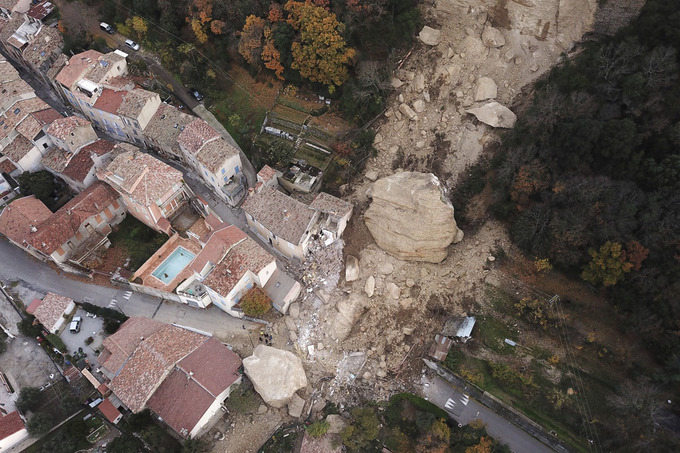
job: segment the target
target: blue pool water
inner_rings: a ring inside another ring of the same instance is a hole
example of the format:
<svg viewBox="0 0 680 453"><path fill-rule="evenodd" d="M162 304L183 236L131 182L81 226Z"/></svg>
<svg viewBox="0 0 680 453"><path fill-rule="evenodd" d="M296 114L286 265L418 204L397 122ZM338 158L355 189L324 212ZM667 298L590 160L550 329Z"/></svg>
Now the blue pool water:
<svg viewBox="0 0 680 453"><path fill-rule="evenodd" d="M182 247L179 247L174 250L172 254L167 258L153 271L152 275L166 284L170 283L186 266L190 262L195 258L195 255L191 253Z"/></svg>

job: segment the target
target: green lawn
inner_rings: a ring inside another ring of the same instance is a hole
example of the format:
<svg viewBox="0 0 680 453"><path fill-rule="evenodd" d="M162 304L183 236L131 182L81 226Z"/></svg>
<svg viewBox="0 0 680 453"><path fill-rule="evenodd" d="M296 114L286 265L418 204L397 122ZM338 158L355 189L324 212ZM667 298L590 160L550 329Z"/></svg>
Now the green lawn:
<svg viewBox="0 0 680 453"><path fill-rule="evenodd" d="M308 164L318 168L325 171L328 166L332 160L333 157L332 154L326 154L307 145L303 143L298 149L294 157L300 160L305 160Z"/></svg>
<svg viewBox="0 0 680 453"><path fill-rule="evenodd" d="M93 444L97 442L108 434L110 430L107 426L103 425L98 428L87 436L87 441Z"/></svg>

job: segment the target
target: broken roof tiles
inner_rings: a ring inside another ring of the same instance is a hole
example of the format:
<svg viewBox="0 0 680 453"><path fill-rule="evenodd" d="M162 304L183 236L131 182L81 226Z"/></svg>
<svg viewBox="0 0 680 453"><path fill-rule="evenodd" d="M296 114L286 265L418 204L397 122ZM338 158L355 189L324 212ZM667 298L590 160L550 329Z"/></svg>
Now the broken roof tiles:
<svg viewBox="0 0 680 453"><path fill-rule="evenodd" d="M316 213L306 205L272 188L265 188L258 193L252 193L243 204L243 210L275 235L295 245L299 244L309 229Z"/></svg>

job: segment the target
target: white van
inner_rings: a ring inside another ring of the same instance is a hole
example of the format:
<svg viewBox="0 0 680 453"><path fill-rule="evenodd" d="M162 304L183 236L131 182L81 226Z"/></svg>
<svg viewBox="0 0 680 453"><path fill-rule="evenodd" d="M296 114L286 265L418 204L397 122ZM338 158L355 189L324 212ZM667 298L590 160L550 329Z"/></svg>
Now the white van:
<svg viewBox="0 0 680 453"><path fill-rule="evenodd" d="M139 44L129 39L128 38L125 42L126 45L132 49L136 51L138 51L140 48Z"/></svg>
<svg viewBox="0 0 680 453"><path fill-rule="evenodd" d="M81 324L83 319L79 316L75 316L72 320L70 324L70 329L69 329L71 333L76 333L80 332Z"/></svg>

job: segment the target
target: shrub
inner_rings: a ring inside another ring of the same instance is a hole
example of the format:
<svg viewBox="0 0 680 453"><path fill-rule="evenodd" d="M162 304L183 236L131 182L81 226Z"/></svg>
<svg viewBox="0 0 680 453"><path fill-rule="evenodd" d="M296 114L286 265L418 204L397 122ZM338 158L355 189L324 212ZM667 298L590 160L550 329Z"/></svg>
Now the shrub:
<svg viewBox="0 0 680 453"><path fill-rule="evenodd" d="M373 409L367 407L363 408L356 408L351 411L354 423L346 428L342 433L343 444L351 451L366 451L368 448L378 436L380 429L380 421Z"/></svg>
<svg viewBox="0 0 680 453"><path fill-rule="evenodd" d="M54 423L52 416L46 413L35 413L29 420L26 426L29 433L33 436L40 437L45 434L53 427Z"/></svg>
<svg viewBox="0 0 680 453"><path fill-rule="evenodd" d="M71 394L67 394L67 395L63 397L60 403L60 406L63 412L68 415L72 414L80 409L81 409L81 405L79 401Z"/></svg>
<svg viewBox="0 0 680 453"><path fill-rule="evenodd" d="M116 332L119 328L121 324L118 320L109 319L105 322L104 327L104 329L105 333L110 335Z"/></svg>
<svg viewBox="0 0 680 453"><path fill-rule="evenodd" d="M326 434L326 433L330 427L330 423L326 421L319 420L306 427L307 434L313 438L317 438L322 436Z"/></svg>
<svg viewBox="0 0 680 453"><path fill-rule="evenodd" d="M106 318L116 320L122 322L126 321L129 318L119 311L104 307L101 307L85 302L82 306L83 309L88 312Z"/></svg>
<svg viewBox="0 0 680 453"><path fill-rule="evenodd" d="M515 308L517 309L517 315L525 318L533 324L540 326L545 330L546 330L550 327L556 326L558 319L551 311L548 305L543 301L526 297L515 304Z"/></svg>
<svg viewBox="0 0 680 453"><path fill-rule="evenodd" d="M271 307L271 300L260 287L253 287L244 294L239 303L240 306L246 316L255 317L260 316L268 312Z"/></svg>
<svg viewBox="0 0 680 453"><path fill-rule="evenodd" d="M47 338L48 342L54 346L56 348L63 353L67 351L67 348L62 339L58 336L54 334L48 334L46 338Z"/></svg>
<svg viewBox="0 0 680 453"><path fill-rule="evenodd" d="M41 329L38 325L34 325L35 317L30 315L20 321L17 325L17 327L20 333L25 336L34 338L41 334Z"/></svg>

